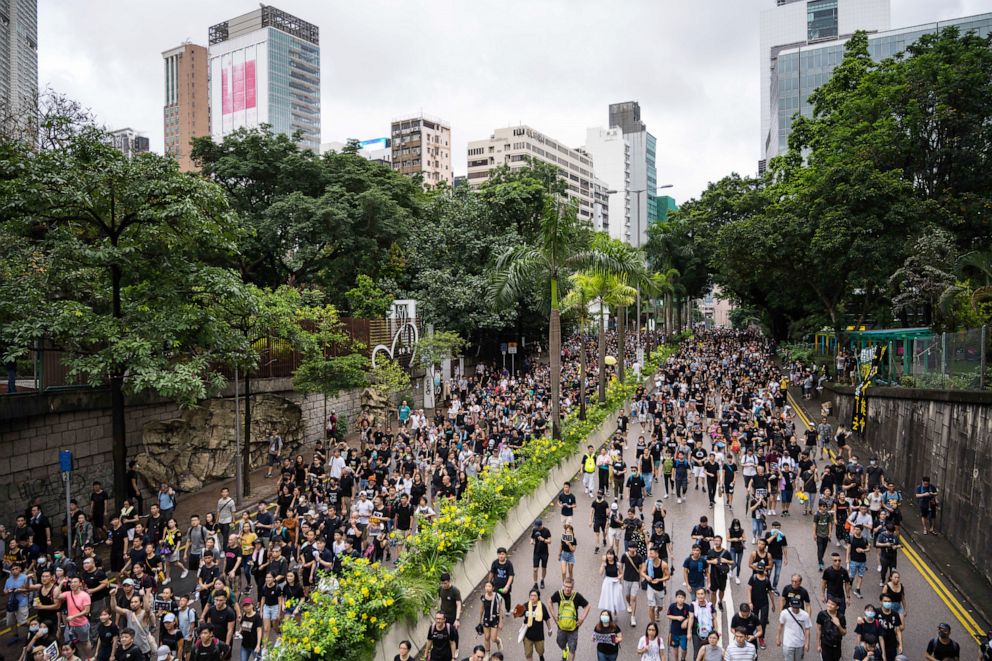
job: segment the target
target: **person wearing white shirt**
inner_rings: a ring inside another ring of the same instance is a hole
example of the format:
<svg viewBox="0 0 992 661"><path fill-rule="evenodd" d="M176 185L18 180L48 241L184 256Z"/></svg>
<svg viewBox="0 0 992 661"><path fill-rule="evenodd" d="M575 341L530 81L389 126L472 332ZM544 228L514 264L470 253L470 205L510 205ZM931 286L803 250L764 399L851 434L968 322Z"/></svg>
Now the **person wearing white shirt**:
<svg viewBox="0 0 992 661"><path fill-rule="evenodd" d="M783 650L784 661L800 661L809 650L812 625L810 616L803 608L803 600L799 597L792 597L789 601L789 607L781 611L779 619L780 624L777 637L777 643Z"/></svg>

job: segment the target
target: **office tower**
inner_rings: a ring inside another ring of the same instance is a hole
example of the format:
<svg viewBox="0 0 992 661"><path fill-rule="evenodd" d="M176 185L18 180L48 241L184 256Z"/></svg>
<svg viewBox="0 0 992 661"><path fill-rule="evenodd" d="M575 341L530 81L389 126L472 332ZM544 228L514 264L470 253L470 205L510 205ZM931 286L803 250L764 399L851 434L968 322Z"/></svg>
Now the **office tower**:
<svg viewBox="0 0 992 661"><path fill-rule="evenodd" d="M597 230L610 230L609 210L607 204L607 187L605 183L596 179L593 169L593 159L583 150L571 148L528 126L520 125L496 129L488 139L469 142L467 151L468 159L467 179L472 188L477 188L486 182L496 168L505 165L512 169L522 168L528 165L531 159L555 165L566 187L565 197L576 202L578 218L589 221Z"/></svg>
<svg viewBox="0 0 992 661"><path fill-rule="evenodd" d="M837 39L829 41L780 50L777 56L778 72L778 85L773 89L772 104L787 111L779 115L778 144L780 153L787 149L794 114L798 112L807 117L812 117L812 107L807 100L814 90L829 79L835 67L841 63L845 50L846 39ZM877 61L897 54L926 34L950 27L955 27L963 34L972 32L985 39L992 33L992 12L917 26L878 32L868 35L868 50L872 58Z"/></svg>
<svg viewBox="0 0 992 661"><path fill-rule="evenodd" d="M149 151L149 139L129 127L109 132L112 145L126 156L130 158L140 153Z"/></svg>
<svg viewBox="0 0 992 661"><path fill-rule="evenodd" d="M420 114L395 120L391 124L391 143L393 168L403 174L410 175L421 174L424 187L434 187L443 181L450 185L454 182L451 161L451 128L445 121Z"/></svg>
<svg viewBox="0 0 992 661"><path fill-rule="evenodd" d="M264 123L270 125L273 132L292 136L296 131L302 132L301 146L316 151L320 145L320 55L318 27L271 6L262 5L259 9L209 27L209 74L211 134L216 141L240 128L252 128Z"/></svg>
<svg viewBox="0 0 992 661"><path fill-rule="evenodd" d="M163 112L164 126L164 153L176 159L183 171L193 171L195 167L190 157L192 138L210 135L209 118L208 52L206 47L186 43L162 53L165 75L165 100Z"/></svg>
<svg viewBox="0 0 992 661"><path fill-rule="evenodd" d="M776 7L762 11L760 22L761 120L761 161L758 169L763 171L768 159L785 151L787 145L782 139L788 120L799 108L775 103L783 83L780 77L781 70L778 58L782 51L850 35L859 30L876 31L890 29L890 0L777 0Z"/></svg>
<svg viewBox="0 0 992 661"><path fill-rule="evenodd" d="M24 118L35 112L38 92L37 0L0 0L0 113L20 124Z"/></svg>
<svg viewBox="0 0 992 661"><path fill-rule="evenodd" d="M621 129L630 151L630 171L629 182L626 192L630 221L630 230L627 240L634 246L642 246L647 238L647 230L650 222L657 219L657 207L655 201L655 195L657 187L656 159L656 138L647 131L645 123L641 119L641 111L638 101L629 101L609 105L609 127Z"/></svg>
<svg viewBox="0 0 992 661"><path fill-rule="evenodd" d="M615 192L607 196L608 216L613 222L608 225L611 238L631 243L630 216L630 201L626 191L630 188L630 176L631 160L630 147L620 127L610 128L595 127L587 129L586 141L583 149L587 152L592 159L594 174L597 179L601 180L608 189Z"/></svg>

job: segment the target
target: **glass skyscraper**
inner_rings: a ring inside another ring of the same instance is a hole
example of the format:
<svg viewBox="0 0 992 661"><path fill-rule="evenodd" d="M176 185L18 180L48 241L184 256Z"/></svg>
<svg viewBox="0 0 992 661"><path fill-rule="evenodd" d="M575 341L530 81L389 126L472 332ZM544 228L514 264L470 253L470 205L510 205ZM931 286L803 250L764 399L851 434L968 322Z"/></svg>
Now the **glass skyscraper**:
<svg viewBox="0 0 992 661"><path fill-rule="evenodd" d="M784 153L788 148L788 140L796 112L808 117L812 117L812 107L808 100L813 91L826 82L843 59L846 43L845 39L806 45L779 52L777 60L777 89L773 89L773 101L777 104L778 132L778 153ZM962 34L971 32L986 38L992 31L992 13L984 14L869 34L869 53L874 60L879 61L903 51L925 34L932 34L949 27L956 27Z"/></svg>
<svg viewBox="0 0 992 661"><path fill-rule="evenodd" d="M27 117L35 108L38 92L37 0L0 0L0 105L10 117L22 119Z"/></svg>
<svg viewBox="0 0 992 661"><path fill-rule="evenodd" d="M320 144L320 56L318 27L271 6L263 5L260 9L213 26L209 30L209 60L211 119L211 133L217 141L238 128L269 124L274 132L290 135L301 132L300 146L319 152Z"/></svg>

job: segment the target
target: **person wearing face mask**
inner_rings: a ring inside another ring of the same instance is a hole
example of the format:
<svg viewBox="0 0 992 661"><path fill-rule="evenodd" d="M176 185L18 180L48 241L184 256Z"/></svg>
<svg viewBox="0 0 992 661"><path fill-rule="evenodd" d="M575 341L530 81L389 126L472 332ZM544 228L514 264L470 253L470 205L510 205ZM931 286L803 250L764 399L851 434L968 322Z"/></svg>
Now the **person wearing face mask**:
<svg viewBox="0 0 992 661"><path fill-rule="evenodd" d="M883 632L883 630L877 618L877 611L874 605L868 603L865 607L862 615L857 618L856 622L855 633L859 642L863 641L867 637L872 637L877 641Z"/></svg>
<svg viewBox="0 0 992 661"><path fill-rule="evenodd" d="M881 598L881 608L875 616L882 633L879 639L881 644L884 661L894 661L897 655L903 652L903 643L902 639L904 623L900 614L893 608L895 604L883 594Z"/></svg>
<svg viewBox="0 0 992 661"><path fill-rule="evenodd" d="M610 611L602 610L599 619L592 635L593 640L596 644L598 661L617 661L623 637L620 627L616 624Z"/></svg>

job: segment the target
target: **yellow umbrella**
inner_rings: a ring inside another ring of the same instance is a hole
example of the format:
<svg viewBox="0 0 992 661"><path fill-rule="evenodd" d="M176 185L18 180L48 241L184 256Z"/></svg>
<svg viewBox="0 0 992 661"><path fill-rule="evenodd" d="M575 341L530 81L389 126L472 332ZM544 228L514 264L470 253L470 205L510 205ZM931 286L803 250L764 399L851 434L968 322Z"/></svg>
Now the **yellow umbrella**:
<svg viewBox="0 0 992 661"><path fill-rule="evenodd" d="M611 366L613 366L617 364L617 359L613 356L607 355L605 358L605 364Z"/></svg>

